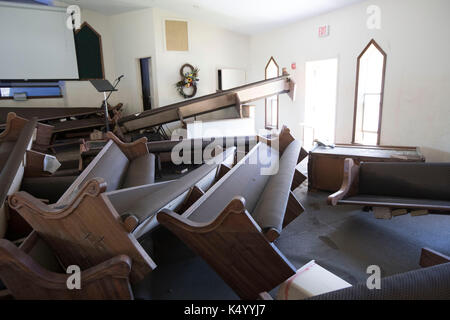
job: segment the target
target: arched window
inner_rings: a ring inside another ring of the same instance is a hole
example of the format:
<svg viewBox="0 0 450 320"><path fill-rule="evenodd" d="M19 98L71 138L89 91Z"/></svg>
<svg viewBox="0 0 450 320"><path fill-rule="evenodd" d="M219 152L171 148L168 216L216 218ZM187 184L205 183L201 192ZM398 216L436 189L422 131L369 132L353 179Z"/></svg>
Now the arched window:
<svg viewBox="0 0 450 320"><path fill-rule="evenodd" d="M278 129L279 107L279 96L275 95L265 99L265 129ZM279 67L273 57L271 57L265 68L265 79L269 79L274 78L279 76Z"/></svg>
<svg viewBox="0 0 450 320"><path fill-rule="evenodd" d="M367 145L380 145L380 140L382 113L384 89L386 65L386 61L387 55L375 41L376 40L372 40L358 57L357 68L356 89L355 98L354 125L353 130L353 143Z"/></svg>

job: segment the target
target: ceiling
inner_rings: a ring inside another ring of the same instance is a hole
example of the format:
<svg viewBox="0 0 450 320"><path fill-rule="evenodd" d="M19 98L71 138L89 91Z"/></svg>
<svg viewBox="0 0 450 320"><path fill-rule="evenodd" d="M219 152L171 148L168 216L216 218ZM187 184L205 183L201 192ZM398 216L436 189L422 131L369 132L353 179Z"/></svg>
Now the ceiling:
<svg viewBox="0 0 450 320"><path fill-rule="evenodd" d="M82 8L93 10L108 15L112 15L145 8L153 7L157 7L179 13L191 18L203 20L233 31L251 35L314 16L338 9L365 0L61 0L69 4L77 4Z"/></svg>

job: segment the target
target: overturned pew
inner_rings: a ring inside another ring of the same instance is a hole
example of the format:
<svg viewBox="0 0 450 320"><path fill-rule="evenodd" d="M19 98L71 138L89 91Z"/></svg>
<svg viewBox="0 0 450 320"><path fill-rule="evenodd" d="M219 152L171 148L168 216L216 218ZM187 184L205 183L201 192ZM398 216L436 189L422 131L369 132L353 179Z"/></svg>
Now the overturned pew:
<svg viewBox="0 0 450 320"><path fill-rule="evenodd" d="M278 138L270 140L263 139L238 163L224 174L222 178L188 209L181 216L167 209L163 210L157 214L157 220L176 235L209 264L242 299L256 299L263 288L268 291L295 274L296 270L277 248L272 243L280 234L284 228L305 210L291 191L297 187L301 179L295 178L297 172L296 165L308 155L297 141L293 138L287 128L283 128Z"/></svg>
<svg viewBox="0 0 450 320"><path fill-rule="evenodd" d="M275 78L261 81L208 95L182 102L132 115L121 118L118 123L123 133L126 133L158 126L169 123L179 121L183 123L185 119L228 108L236 108L237 114L242 117L242 105L248 103L276 95L287 94L294 100L296 86L294 82L286 72L282 76Z"/></svg>

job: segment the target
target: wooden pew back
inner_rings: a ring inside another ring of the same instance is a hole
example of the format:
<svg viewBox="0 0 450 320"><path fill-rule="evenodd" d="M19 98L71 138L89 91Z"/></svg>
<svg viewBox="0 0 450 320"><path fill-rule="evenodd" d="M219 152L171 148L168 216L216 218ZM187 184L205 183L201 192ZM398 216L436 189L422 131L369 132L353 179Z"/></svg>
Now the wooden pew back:
<svg viewBox="0 0 450 320"><path fill-rule="evenodd" d="M78 191L90 180L97 177L100 177L104 179L107 185L107 190L112 191L118 189L126 174L129 164L129 160L116 144L115 144L113 140L109 140L105 147L100 152L83 171L69 188L63 195L58 202L58 204L68 203Z"/></svg>
<svg viewBox="0 0 450 320"><path fill-rule="evenodd" d="M106 299L110 300L121 299L127 300L134 298L129 282L129 275L131 268L131 259L126 256L118 256L87 270L82 270L80 276L81 289L70 290L67 285L68 279L71 275L62 269L47 265L41 256L53 256L50 248L37 236L28 239L20 249L7 240L0 240L0 278L7 287L7 291L0 291L0 298L6 295L18 300L45 300ZM33 259L36 250L39 254L39 260Z"/></svg>

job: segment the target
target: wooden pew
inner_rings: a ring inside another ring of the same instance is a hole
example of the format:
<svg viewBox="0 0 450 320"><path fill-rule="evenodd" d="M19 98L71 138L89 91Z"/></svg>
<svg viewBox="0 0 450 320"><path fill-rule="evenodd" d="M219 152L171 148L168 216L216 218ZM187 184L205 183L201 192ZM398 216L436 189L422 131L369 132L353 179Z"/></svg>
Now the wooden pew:
<svg viewBox="0 0 450 320"><path fill-rule="evenodd" d="M374 290L369 289L366 282L360 283L352 286L323 268L319 267L322 271L309 276L321 277L317 284L311 278L306 281L300 278L308 277L308 272L310 268L307 264L299 270L296 276L291 278L280 285L277 296L277 300L301 300L305 299L310 300L441 300L450 298L450 257L444 255L427 248L423 248L420 259L420 263L421 269L399 274L381 279L380 289ZM259 295L259 300L273 300L272 296L265 291ZM324 278L330 280L324 282Z"/></svg>
<svg viewBox="0 0 450 320"><path fill-rule="evenodd" d="M418 210L422 209L439 212L450 213L450 190L449 186L450 168L450 163L376 163L364 162L357 166L352 159L346 159L344 166L344 176L341 189L328 197L328 203L333 206L341 204L405 209Z"/></svg>
<svg viewBox="0 0 450 320"><path fill-rule="evenodd" d="M118 123L124 133L157 126L168 123L179 121L183 123L185 118L186 119L227 108L232 108L236 109L236 116L240 116L241 112L241 105L272 96L286 93L293 100L295 100L296 85L294 80L283 69L283 75L272 79L268 79L204 96L180 102L167 106L145 111L138 114L134 114L121 118Z"/></svg>
<svg viewBox="0 0 450 320"><path fill-rule="evenodd" d="M14 194L9 200L10 207L17 211L51 247L65 266L75 263L85 270L122 253L128 256L134 261L130 277L132 282L138 282L149 272L157 266L136 239L157 226L154 216L158 210L165 208L176 210L187 202L194 202L199 190L206 190L214 183L220 163L206 164L177 181L145 185L117 190L121 167L110 163L107 168L104 155L112 145L111 141L91 163L55 205L47 205L27 193L21 192ZM118 143L129 157L134 157L147 148L144 140L129 145ZM225 163L234 163L234 147L226 153ZM119 150L115 150L112 159L117 160L115 156ZM104 178L93 178L97 175Z"/></svg>
<svg viewBox="0 0 450 320"><path fill-rule="evenodd" d="M5 202L7 197L19 189L25 170L25 154L31 147L37 123L36 119L28 120L18 117L13 113L9 113L7 117L6 129L0 135L0 164L1 168L0 179L0 238L4 236L7 222Z"/></svg>
<svg viewBox="0 0 450 320"><path fill-rule="evenodd" d="M80 277L80 289L69 290L67 284L69 277L73 274L69 274L61 266L48 245L35 233L25 241L19 248L7 240L0 239L0 279L6 285L7 289L0 292L0 299L33 300L123 300L134 299L129 282L132 260L128 257L123 255L115 257L86 270L82 270Z"/></svg>
<svg viewBox="0 0 450 320"><path fill-rule="evenodd" d="M291 220L301 214L304 210L291 191L295 169L301 157L305 155L299 143L292 138L288 129L284 127L278 138L273 140L262 139L245 157L230 170L207 192L185 212L181 216L169 210L164 210L157 214L157 220L181 239L209 264L242 299L257 299L259 292L270 290L294 274L296 270L271 242L278 237L286 223L285 218ZM272 171L270 165L274 165L279 170ZM279 148L275 149L276 142L279 142Z"/></svg>
<svg viewBox="0 0 450 320"><path fill-rule="evenodd" d="M115 256L123 253L135 260L132 276L133 280L142 277L154 268L155 264L148 255L122 225L122 221L117 223L118 218L110 214L107 205L96 205L94 198L107 190L116 190L123 187L131 187L139 185L150 184L154 182L154 156L149 153L146 145L147 139L143 138L133 143L125 144L109 132L108 136L110 140L104 148L58 200L55 204L48 205L26 192L17 192L9 198L9 207L19 213L52 247L60 249L62 262L68 265L72 262L72 255L76 255L81 260L77 263L83 268L87 269ZM77 219L84 217L93 223L86 226ZM52 184L44 181L42 188L52 188ZM61 241L52 241L52 231ZM71 230L66 234L61 234L61 230ZM46 224L46 219L51 222ZM74 253L69 253L72 248Z"/></svg>

